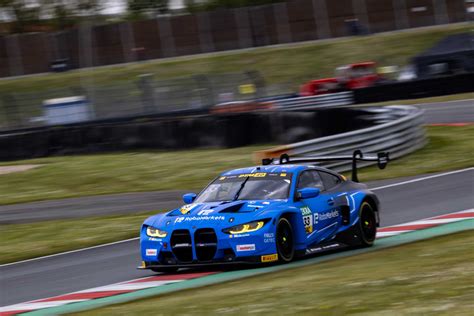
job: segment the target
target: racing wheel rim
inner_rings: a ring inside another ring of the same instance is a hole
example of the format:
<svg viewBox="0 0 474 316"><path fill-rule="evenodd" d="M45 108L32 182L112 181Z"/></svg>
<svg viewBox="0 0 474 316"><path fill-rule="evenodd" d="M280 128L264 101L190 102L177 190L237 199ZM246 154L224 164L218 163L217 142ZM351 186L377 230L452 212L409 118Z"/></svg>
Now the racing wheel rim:
<svg viewBox="0 0 474 316"><path fill-rule="evenodd" d="M278 254L281 260L285 262L288 262L292 260L294 255L294 246L293 233L291 225L289 221L285 218L281 218L278 223L276 231L276 238Z"/></svg>
<svg viewBox="0 0 474 316"><path fill-rule="evenodd" d="M360 217L361 228L364 240L368 243L370 243L374 241L376 236L376 221L375 214L373 210L371 205L368 203L364 203L362 206Z"/></svg>

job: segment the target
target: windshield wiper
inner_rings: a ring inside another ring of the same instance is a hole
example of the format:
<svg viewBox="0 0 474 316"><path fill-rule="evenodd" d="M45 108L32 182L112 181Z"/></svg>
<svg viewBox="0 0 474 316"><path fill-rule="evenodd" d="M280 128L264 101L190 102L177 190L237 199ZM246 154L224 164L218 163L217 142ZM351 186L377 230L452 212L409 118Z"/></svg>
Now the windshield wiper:
<svg viewBox="0 0 474 316"><path fill-rule="evenodd" d="M239 190L236 193L234 197L233 201L236 201L238 198L247 181L248 181L250 177L248 175L245 180L244 180L240 186Z"/></svg>

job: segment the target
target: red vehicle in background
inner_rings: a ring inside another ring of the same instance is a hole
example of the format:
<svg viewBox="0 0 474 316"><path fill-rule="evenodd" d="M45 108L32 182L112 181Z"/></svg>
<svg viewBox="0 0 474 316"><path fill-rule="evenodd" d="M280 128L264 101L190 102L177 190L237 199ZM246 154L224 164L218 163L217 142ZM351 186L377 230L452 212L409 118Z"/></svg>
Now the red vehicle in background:
<svg viewBox="0 0 474 316"><path fill-rule="evenodd" d="M379 83L385 79L376 72L376 62L361 62L347 65L336 68L335 74L336 78L329 78L313 80L303 85L300 89L300 96L308 96L325 94L351 90L360 88L369 87Z"/></svg>

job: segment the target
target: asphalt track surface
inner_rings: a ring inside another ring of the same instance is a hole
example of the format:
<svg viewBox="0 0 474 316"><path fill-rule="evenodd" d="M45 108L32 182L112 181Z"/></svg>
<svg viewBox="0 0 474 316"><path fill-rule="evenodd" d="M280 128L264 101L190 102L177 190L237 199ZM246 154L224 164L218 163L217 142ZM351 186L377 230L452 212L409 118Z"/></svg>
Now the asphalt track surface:
<svg viewBox="0 0 474 316"><path fill-rule="evenodd" d="M138 240L129 240L121 243L55 256L9 265L0 266L0 285L1 297L0 306L8 305L62 294L66 293L152 275L150 271L140 271L135 269L139 261ZM384 181L369 184L371 188L381 187L375 190L381 201L382 207L381 214L382 226L388 226L472 208L474 204L474 168L470 168L460 172L431 177L416 182L412 181L426 176L413 177L409 180L404 179Z"/></svg>
<svg viewBox="0 0 474 316"><path fill-rule="evenodd" d="M440 124L463 123L474 123L474 99L468 99L470 100L465 100L445 102L435 103L430 103L414 105L424 110L425 123L430 124Z"/></svg>
<svg viewBox="0 0 474 316"><path fill-rule="evenodd" d="M0 224L27 223L48 220L119 214L127 214L148 211L170 209L177 207L181 204L181 195L187 192L183 191L168 191L166 192L152 192L117 194L66 199L8 205L0 205ZM474 99L439 103L431 103L416 105L425 110L425 122L428 124L441 124L474 122Z"/></svg>

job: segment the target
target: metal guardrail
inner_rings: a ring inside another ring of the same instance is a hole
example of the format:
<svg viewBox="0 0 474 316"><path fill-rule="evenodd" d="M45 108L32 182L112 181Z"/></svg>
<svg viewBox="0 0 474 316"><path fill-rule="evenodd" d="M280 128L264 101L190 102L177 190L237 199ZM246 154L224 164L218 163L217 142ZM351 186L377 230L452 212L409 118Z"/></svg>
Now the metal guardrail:
<svg viewBox="0 0 474 316"><path fill-rule="evenodd" d="M255 159L280 157L278 156L285 152L291 156L323 156L349 154L350 155L354 150L359 149L364 153L374 153L382 151L389 151L391 159L398 158L414 151L424 146L427 142L423 125L423 110L410 106L395 106L391 106L372 108L366 108L367 114L380 124L368 128L314 139L277 147L255 153ZM340 172L350 170L351 168L351 162L344 162L337 162L321 163L320 165ZM360 166L366 166L372 164L371 162L359 163Z"/></svg>
<svg viewBox="0 0 474 316"><path fill-rule="evenodd" d="M310 110L318 108L328 108L332 107L345 105L349 105L353 104L353 92L349 91L345 92L334 93L322 95L302 97L291 98L274 101L275 106L279 110Z"/></svg>

